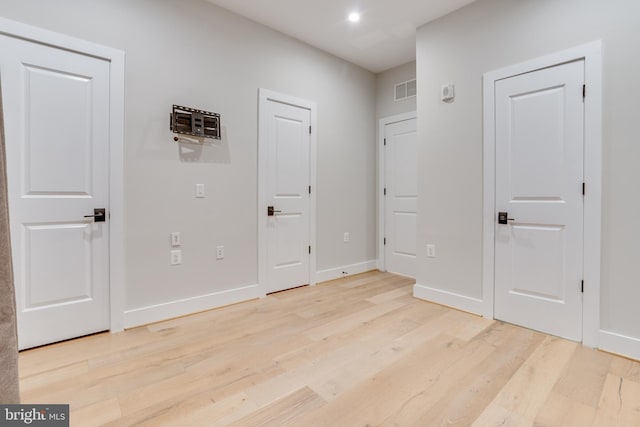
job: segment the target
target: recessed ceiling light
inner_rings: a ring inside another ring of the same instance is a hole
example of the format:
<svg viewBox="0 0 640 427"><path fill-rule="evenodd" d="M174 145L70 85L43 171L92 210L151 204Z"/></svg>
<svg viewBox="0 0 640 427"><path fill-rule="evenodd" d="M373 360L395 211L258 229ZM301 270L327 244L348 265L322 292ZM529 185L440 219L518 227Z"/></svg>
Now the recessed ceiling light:
<svg viewBox="0 0 640 427"><path fill-rule="evenodd" d="M355 12L349 14L348 18L350 22L358 22L360 19L360 14Z"/></svg>

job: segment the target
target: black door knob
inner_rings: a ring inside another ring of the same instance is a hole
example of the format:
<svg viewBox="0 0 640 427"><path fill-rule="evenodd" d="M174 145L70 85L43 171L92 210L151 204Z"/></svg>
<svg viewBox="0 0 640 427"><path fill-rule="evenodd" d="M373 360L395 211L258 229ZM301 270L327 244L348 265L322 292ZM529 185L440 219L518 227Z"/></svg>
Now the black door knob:
<svg viewBox="0 0 640 427"><path fill-rule="evenodd" d="M508 224L508 221L512 221L515 219L511 218L508 218L508 212L498 212L498 223L501 224Z"/></svg>
<svg viewBox="0 0 640 427"><path fill-rule="evenodd" d="M283 212L279 210L274 210L274 207L272 206L268 206L268 216L274 216L276 212L277 213Z"/></svg>
<svg viewBox="0 0 640 427"><path fill-rule="evenodd" d="M85 215L84 218L94 218L94 222L105 222L106 220L106 209L104 208L95 208L94 210L94 214L92 215Z"/></svg>

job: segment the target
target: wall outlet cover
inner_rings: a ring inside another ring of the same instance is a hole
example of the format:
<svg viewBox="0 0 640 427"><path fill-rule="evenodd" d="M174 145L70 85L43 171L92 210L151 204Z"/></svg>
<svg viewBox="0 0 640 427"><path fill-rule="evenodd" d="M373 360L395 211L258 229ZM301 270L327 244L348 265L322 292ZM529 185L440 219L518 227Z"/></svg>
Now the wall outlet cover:
<svg viewBox="0 0 640 427"><path fill-rule="evenodd" d="M170 265L180 265L182 262L182 255L181 250L172 250L170 253Z"/></svg>
<svg viewBox="0 0 640 427"><path fill-rule="evenodd" d="M431 244L428 244L427 247L427 257L431 258L435 258L436 256L436 252L435 245Z"/></svg>

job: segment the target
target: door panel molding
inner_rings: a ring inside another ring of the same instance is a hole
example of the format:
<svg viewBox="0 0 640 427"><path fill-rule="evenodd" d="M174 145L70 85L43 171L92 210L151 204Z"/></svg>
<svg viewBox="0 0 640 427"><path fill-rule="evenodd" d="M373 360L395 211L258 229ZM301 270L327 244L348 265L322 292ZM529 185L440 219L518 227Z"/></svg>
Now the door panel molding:
<svg viewBox="0 0 640 427"><path fill-rule="evenodd" d="M267 245L267 204L268 200L267 189L267 166L268 156L267 147L268 125L268 102L273 101L310 110L310 121L311 129L309 154L310 158L310 169L309 167L311 191L309 203L309 239L311 247L311 253L309 263L309 285L316 285L317 248L316 231L316 200L317 188L316 184L317 106L315 102L298 98L266 89L259 88L259 118L258 141L258 189L257 212L258 240L258 281L259 295L264 298L267 293L268 266L267 257L268 250Z"/></svg>
<svg viewBox="0 0 640 427"><path fill-rule="evenodd" d="M124 262L125 258L124 235L124 105L125 52L65 35L3 18L0 18L0 34L8 36L105 60L109 62L109 189L110 218L109 237L109 252L110 332L118 332L124 330L125 285Z"/></svg>
<svg viewBox="0 0 640 427"><path fill-rule="evenodd" d="M602 175L602 44L600 40L486 73L483 77L483 171L483 276L481 314L489 318L494 318L495 238L495 225L497 221L495 210L496 170L495 123L495 85L496 81L526 73L578 60L584 60L587 95L585 99L584 174L587 190L584 200L584 270L585 292L583 296L583 344L597 348L599 344L600 310L601 229L602 193L601 187Z"/></svg>
<svg viewBox="0 0 640 427"><path fill-rule="evenodd" d="M386 176L385 167L386 163L385 142L385 127L391 124L413 119L417 119L417 111L413 111L386 117L379 119L378 138L378 163L377 167L378 177L377 189L378 205L378 210L377 215L378 219L377 254L377 270L386 271L385 248L384 240L385 236L385 226L386 222L384 190L386 181Z"/></svg>

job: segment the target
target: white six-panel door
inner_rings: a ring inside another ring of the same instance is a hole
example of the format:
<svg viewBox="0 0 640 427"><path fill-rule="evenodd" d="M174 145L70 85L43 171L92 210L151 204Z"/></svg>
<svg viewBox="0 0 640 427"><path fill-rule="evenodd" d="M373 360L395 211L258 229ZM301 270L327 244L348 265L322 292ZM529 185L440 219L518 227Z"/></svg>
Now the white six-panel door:
<svg viewBox="0 0 640 427"><path fill-rule="evenodd" d="M266 177L267 205L273 207L273 215L263 212L267 217L267 275L266 292L274 292L310 283L310 256L309 252L310 238L310 123L311 113L308 109L279 102L268 99L266 107L267 120L266 127L266 154L267 158Z"/></svg>
<svg viewBox="0 0 640 427"><path fill-rule="evenodd" d="M387 271L415 278L416 264L416 240L417 180L417 131L416 118L386 124L385 129L385 187L386 191L385 200L385 266Z"/></svg>
<svg viewBox="0 0 640 427"><path fill-rule="evenodd" d="M12 248L17 304L19 347L23 349L109 329L109 262L108 221L96 222L83 216L94 214L94 208L105 208L108 214L109 63L103 60L6 36L0 36L0 72L5 126Z"/></svg>
<svg viewBox="0 0 640 427"><path fill-rule="evenodd" d="M584 106L583 101L584 61L578 61L497 81L495 87L496 141L496 221L495 246L495 318L577 341L582 339L582 299L581 286L583 266L583 193ZM498 212L508 212L507 224L498 224Z"/></svg>

